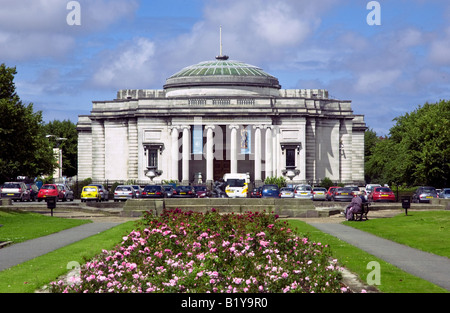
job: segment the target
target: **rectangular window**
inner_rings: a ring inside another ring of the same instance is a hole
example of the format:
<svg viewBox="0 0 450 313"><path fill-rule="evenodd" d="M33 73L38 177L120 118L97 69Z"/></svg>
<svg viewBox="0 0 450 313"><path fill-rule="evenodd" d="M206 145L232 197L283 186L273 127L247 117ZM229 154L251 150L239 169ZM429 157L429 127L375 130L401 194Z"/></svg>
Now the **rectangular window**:
<svg viewBox="0 0 450 313"><path fill-rule="evenodd" d="M295 161L295 149L292 149L288 148L287 150L286 148L286 167L294 167L296 166Z"/></svg>
<svg viewBox="0 0 450 313"><path fill-rule="evenodd" d="M149 167L153 167L157 168L158 166L158 149L152 148L148 150L148 165Z"/></svg>

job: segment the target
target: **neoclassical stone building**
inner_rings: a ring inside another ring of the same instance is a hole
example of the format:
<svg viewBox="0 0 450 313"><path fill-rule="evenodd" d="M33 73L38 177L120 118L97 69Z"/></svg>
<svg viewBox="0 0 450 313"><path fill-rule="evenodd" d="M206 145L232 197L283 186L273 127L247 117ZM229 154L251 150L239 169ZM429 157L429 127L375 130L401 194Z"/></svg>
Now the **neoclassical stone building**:
<svg viewBox="0 0 450 313"><path fill-rule="evenodd" d="M198 182L211 183L227 173L249 173L251 180L258 186L267 177L285 175L289 183L319 183L325 176L338 183L364 184L364 134L366 127L363 116L353 114L351 101L331 99L325 89L302 89L288 90L282 89L278 80L257 67L242 62L232 61L221 55L215 59L187 67L167 79L162 90L119 90L114 101L94 101L91 114L78 116L78 179L91 178L95 181L121 181L134 180L143 185L164 180L174 180L184 183Z"/></svg>

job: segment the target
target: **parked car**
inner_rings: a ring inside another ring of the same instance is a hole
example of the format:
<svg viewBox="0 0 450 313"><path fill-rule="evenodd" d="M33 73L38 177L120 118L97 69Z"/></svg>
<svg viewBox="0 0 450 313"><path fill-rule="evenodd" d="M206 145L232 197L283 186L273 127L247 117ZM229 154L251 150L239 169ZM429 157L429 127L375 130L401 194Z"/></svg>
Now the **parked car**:
<svg viewBox="0 0 450 313"><path fill-rule="evenodd" d="M7 182L2 186L1 193L1 198L9 198L15 201L19 200L20 201L22 202L26 200L30 202L30 193L28 190L27 186L22 182Z"/></svg>
<svg viewBox="0 0 450 313"><path fill-rule="evenodd" d="M353 195L356 196L354 195L359 196L363 194L363 193L359 188L358 186L344 186L344 188L348 188L352 190Z"/></svg>
<svg viewBox="0 0 450 313"><path fill-rule="evenodd" d="M351 201L353 197L352 190L348 188L343 187L341 188L336 188L333 193L332 198L333 201Z"/></svg>
<svg viewBox="0 0 450 313"><path fill-rule="evenodd" d="M391 189L387 187L375 187L369 196L369 201L377 202L378 201L386 201L395 202L396 198L395 199L395 195Z"/></svg>
<svg viewBox="0 0 450 313"><path fill-rule="evenodd" d="M294 188L288 187L284 187L280 189L280 198L293 198L294 196Z"/></svg>
<svg viewBox="0 0 450 313"><path fill-rule="evenodd" d="M448 199L450 199L450 188L443 188L439 194L439 198Z"/></svg>
<svg viewBox="0 0 450 313"><path fill-rule="evenodd" d="M204 198L211 197L211 192L206 186L198 185L199 186L194 186L194 189L198 198Z"/></svg>
<svg viewBox="0 0 450 313"><path fill-rule="evenodd" d="M425 202L430 202L431 199L439 197L438 196L436 190L434 187L426 186L421 186L413 193L412 198L412 202L418 203Z"/></svg>
<svg viewBox="0 0 450 313"><path fill-rule="evenodd" d="M38 201L41 202L39 201L45 200L50 197L56 197L56 201L63 201L64 195L64 194L60 186L56 184L44 184L40 189L38 193Z"/></svg>
<svg viewBox="0 0 450 313"><path fill-rule="evenodd" d="M140 198L141 197L142 189L139 185L132 185L133 189L134 188L136 196L136 198Z"/></svg>
<svg viewBox="0 0 450 313"><path fill-rule="evenodd" d="M121 201L125 201L129 199L132 199L137 198L136 191L136 189L131 185L118 185L114 191L114 201L116 202Z"/></svg>
<svg viewBox="0 0 450 313"><path fill-rule="evenodd" d="M327 201L331 201L335 190L338 188L341 188L338 186L331 186L333 187L329 187L329 188L326 195L326 199Z"/></svg>
<svg viewBox="0 0 450 313"><path fill-rule="evenodd" d="M90 184L90 186L96 186L98 189L99 194L100 192L101 200L99 201L108 201L109 199L109 192L103 185L99 184Z"/></svg>
<svg viewBox="0 0 450 313"><path fill-rule="evenodd" d="M365 188L364 194L364 198L365 198L367 202L369 200L369 196L370 194L373 190L373 188L378 187L383 187L379 184L367 184Z"/></svg>
<svg viewBox="0 0 450 313"><path fill-rule="evenodd" d="M28 191L30 194L30 201L36 201L38 195L39 189L36 184L26 184Z"/></svg>
<svg viewBox="0 0 450 313"><path fill-rule="evenodd" d="M81 202L93 201L100 202L101 200L101 195L97 186L84 186L81 193Z"/></svg>
<svg viewBox="0 0 450 313"><path fill-rule="evenodd" d="M322 187L314 187L313 190L313 200L326 200L327 189Z"/></svg>
<svg viewBox="0 0 450 313"><path fill-rule="evenodd" d="M196 197L196 193L194 187L190 186L177 186L174 191L173 193L173 197L185 197L192 198Z"/></svg>
<svg viewBox="0 0 450 313"><path fill-rule="evenodd" d="M67 200L73 201L74 199L74 194L70 187L64 184L56 184L60 187L63 194L62 201L69 201Z"/></svg>
<svg viewBox="0 0 450 313"><path fill-rule="evenodd" d="M309 185L304 184L302 185L297 185L294 190L295 198L313 200L313 194L312 187Z"/></svg>
<svg viewBox="0 0 450 313"><path fill-rule="evenodd" d="M262 187L257 187L259 188L254 188L251 193L250 196L252 198L261 198L261 195Z"/></svg>
<svg viewBox="0 0 450 313"><path fill-rule="evenodd" d="M165 198L166 192L165 194L164 188L160 185L148 185L144 187L141 194L141 198Z"/></svg>
<svg viewBox="0 0 450 313"><path fill-rule="evenodd" d="M278 185L274 185L270 184L271 185L263 185L262 188L261 197L264 198L268 197L279 198L280 192Z"/></svg>
<svg viewBox="0 0 450 313"><path fill-rule="evenodd" d="M173 186L169 185L164 185L162 186L163 188L167 198L171 198L173 196L174 188Z"/></svg>

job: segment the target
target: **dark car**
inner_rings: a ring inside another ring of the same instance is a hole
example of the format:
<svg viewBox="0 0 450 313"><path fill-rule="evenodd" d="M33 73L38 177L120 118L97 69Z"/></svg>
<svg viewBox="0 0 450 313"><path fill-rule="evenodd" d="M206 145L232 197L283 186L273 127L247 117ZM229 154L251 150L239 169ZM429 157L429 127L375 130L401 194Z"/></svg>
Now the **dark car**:
<svg viewBox="0 0 450 313"><path fill-rule="evenodd" d="M165 192L167 198L171 198L173 196L174 188L173 186L169 185L164 185L162 186Z"/></svg>
<svg viewBox="0 0 450 313"><path fill-rule="evenodd" d="M141 194L141 198L165 198L166 194L163 187L159 185L148 185L144 187Z"/></svg>
<svg viewBox="0 0 450 313"><path fill-rule="evenodd" d="M336 188L333 192L332 196L332 200L335 201L348 201L348 202L352 201L353 195L353 193L351 189L349 188Z"/></svg>
<svg viewBox="0 0 450 313"><path fill-rule="evenodd" d="M261 195L262 198L271 197L275 198L279 198L280 196L280 191L278 185L263 185Z"/></svg>
<svg viewBox="0 0 450 313"><path fill-rule="evenodd" d="M252 197L250 198L261 198L261 195L262 187L257 187L259 188L254 188L252 191L250 196Z"/></svg>
<svg viewBox="0 0 450 313"><path fill-rule="evenodd" d="M417 189L412 196L412 202L418 203L425 202L430 202L431 199L436 198L438 197L436 189L434 187L426 186L422 186Z"/></svg>
<svg viewBox="0 0 450 313"><path fill-rule="evenodd" d="M206 186L198 185L199 186L194 186L194 189L198 198L204 198L211 197L211 192Z"/></svg>
<svg viewBox="0 0 450 313"><path fill-rule="evenodd" d="M196 197L196 193L194 187L190 186L177 186L174 191L173 193L173 197L183 197L194 198Z"/></svg>
<svg viewBox="0 0 450 313"><path fill-rule="evenodd" d="M26 184L28 190L30 195L30 201L36 201L38 195L39 189L36 184Z"/></svg>

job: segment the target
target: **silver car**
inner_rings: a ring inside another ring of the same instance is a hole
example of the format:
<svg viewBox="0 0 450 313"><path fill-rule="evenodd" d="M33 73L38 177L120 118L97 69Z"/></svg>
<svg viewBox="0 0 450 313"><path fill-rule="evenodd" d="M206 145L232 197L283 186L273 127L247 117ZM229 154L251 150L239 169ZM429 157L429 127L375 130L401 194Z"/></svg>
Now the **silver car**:
<svg viewBox="0 0 450 313"><path fill-rule="evenodd" d="M280 189L280 198L294 198L294 189L289 187L284 187Z"/></svg>
<svg viewBox="0 0 450 313"><path fill-rule="evenodd" d="M434 187L426 186L422 186L417 189L412 196L412 202L419 203L426 202L430 202L432 198L436 198L438 197L436 189Z"/></svg>
<svg viewBox="0 0 450 313"><path fill-rule="evenodd" d="M125 201L129 199L133 199L136 198L136 192L132 185L120 185L118 186L117 186L114 192L114 201L116 202L121 201Z"/></svg>
<svg viewBox="0 0 450 313"><path fill-rule="evenodd" d="M294 197L297 198L304 199L308 199L313 200L313 194L312 189L310 185L297 185L295 188L294 193Z"/></svg>
<svg viewBox="0 0 450 313"><path fill-rule="evenodd" d="M443 188L439 194L439 198L446 199L450 199L450 188L444 188L444 190Z"/></svg>
<svg viewBox="0 0 450 313"><path fill-rule="evenodd" d="M136 197L137 198L141 198L141 196L142 188L138 185L133 185L131 186L135 189Z"/></svg>
<svg viewBox="0 0 450 313"><path fill-rule="evenodd" d="M19 200L22 201L26 201L24 200L30 201L30 192L29 192L25 183L21 182L7 182L0 188L1 190L1 198L9 198L15 201Z"/></svg>
<svg viewBox="0 0 450 313"><path fill-rule="evenodd" d="M314 187L313 190L313 200L326 200L327 190L326 188L320 187Z"/></svg>

